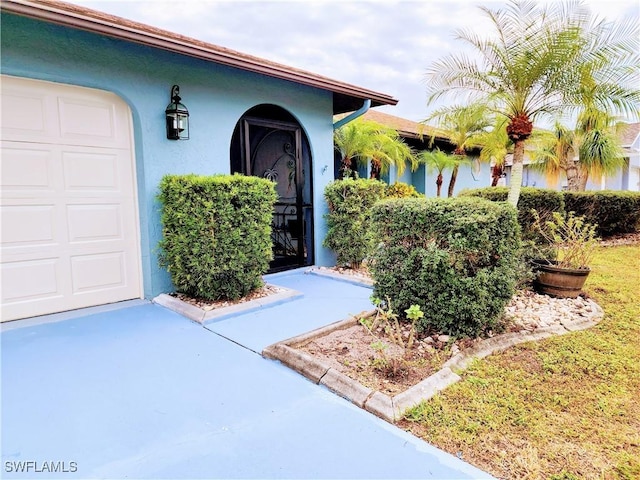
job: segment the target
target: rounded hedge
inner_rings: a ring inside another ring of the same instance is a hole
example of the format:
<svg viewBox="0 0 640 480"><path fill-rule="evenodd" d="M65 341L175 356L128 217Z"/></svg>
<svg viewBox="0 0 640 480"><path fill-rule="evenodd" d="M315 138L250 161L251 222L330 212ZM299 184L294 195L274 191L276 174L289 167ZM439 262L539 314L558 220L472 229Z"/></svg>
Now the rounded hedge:
<svg viewBox="0 0 640 480"><path fill-rule="evenodd" d="M454 198L450 199L396 199L379 202L373 209L373 220L381 242L373 258L371 269L375 281L374 296L383 299L389 299L395 311L403 311L414 304L419 305L425 314L417 328L423 331L443 333L459 337L476 337L497 327L504 308L513 295L518 277L521 242L516 210L507 203L497 203L477 198Z"/></svg>

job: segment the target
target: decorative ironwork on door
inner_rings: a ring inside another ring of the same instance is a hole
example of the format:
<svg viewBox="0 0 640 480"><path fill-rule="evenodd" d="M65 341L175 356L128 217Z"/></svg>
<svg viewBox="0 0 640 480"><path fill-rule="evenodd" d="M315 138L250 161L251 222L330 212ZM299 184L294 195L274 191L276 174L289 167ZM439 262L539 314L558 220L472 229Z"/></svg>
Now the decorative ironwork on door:
<svg viewBox="0 0 640 480"><path fill-rule="evenodd" d="M274 259L271 264L271 272L306 265L310 259L310 238L312 207L309 195L305 195L305 168L302 153L301 130L299 126L287 123L247 118L244 122L243 134L245 170L248 174L268 179L275 182L278 195L278 200L275 206L272 225L272 235Z"/></svg>

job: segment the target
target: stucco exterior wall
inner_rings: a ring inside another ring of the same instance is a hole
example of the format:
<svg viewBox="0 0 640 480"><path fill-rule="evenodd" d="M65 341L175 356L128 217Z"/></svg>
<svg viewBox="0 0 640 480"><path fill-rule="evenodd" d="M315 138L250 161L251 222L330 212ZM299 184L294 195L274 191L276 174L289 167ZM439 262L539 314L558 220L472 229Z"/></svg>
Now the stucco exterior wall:
<svg viewBox="0 0 640 480"><path fill-rule="evenodd" d="M332 93L325 91L234 69L168 52L12 15L3 14L1 67L4 74L101 89L115 93L127 102L132 112L134 136L142 254L142 269L145 297L149 298L173 289L168 274L158 266L156 246L161 237L159 205L156 199L158 183L166 173L192 173L201 174L230 173L230 143L235 124L248 109L260 104L273 104L288 110L301 124L310 142L312 157L313 198L315 207L314 226L315 264L330 265L334 260L332 253L321 246L327 230L322 216L326 211L323 195L324 186L333 179ZM172 84L179 84L182 98L190 113L190 141L166 140L164 110L170 100L169 95Z"/></svg>
<svg viewBox="0 0 640 480"><path fill-rule="evenodd" d="M420 164L415 171L411 171L409 164L400 176L395 166L386 174L381 177L387 183L401 182L413 185L419 193L423 194L427 197L436 197L437 192L436 185L437 172L430 172L426 169L424 164ZM479 170L475 171L471 165L462 165L459 170L454 190L454 196L456 196L464 189L480 188L490 186L491 182L491 169L489 164L479 163ZM441 196L446 198L449 183L451 175L451 171L447 170L443 174L443 182Z"/></svg>
<svg viewBox="0 0 640 480"><path fill-rule="evenodd" d="M589 178L586 185L586 191L614 190L629 191L640 191L640 169L634 168L631 164L619 169L615 174L602 178ZM523 180L522 185L528 187L533 187L557 190L559 191L566 187L566 179L563 174L555 183L549 183L542 173L532 170L529 166L525 165L523 171ZM507 185L510 180L510 167L507 167Z"/></svg>
<svg viewBox="0 0 640 480"><path fill-rule="evenodd" d="M480 162L475 165L461 165L459 171L454 190L454 195L456 196L464 189L471 189L487 187L491 185L491 168L488 163ZM445 183L442 185L445 192L448 187L448 183L450 179L450 172L445 174ZM435 176L433 179L433 187L435 190Z"/></svg>
<svg viewBox="0 0 640 480"><path fill-rule="evenodd" d="M491 186L491 169L489 164L485 163L479 163L479 170L475 171L471 165L461 165L459 169L454 189L454 196L457 196L463 189L473 189ZM424 183L426 187L423 187L427 197L436 197L437 193L436 179L438 175L437 171L427 171L423 173L425 177ZM452 172L448 169L443 172L443 182L441 190L441 197L447 197L449 184Z"/></svg>

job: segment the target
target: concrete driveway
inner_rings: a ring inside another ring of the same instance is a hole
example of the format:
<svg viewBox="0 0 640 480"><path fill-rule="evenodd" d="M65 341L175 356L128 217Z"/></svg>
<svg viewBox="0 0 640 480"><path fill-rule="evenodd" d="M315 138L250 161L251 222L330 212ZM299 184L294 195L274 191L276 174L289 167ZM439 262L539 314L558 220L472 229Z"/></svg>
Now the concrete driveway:
<svg viewBox="0 0 640 480"><path fill-rule="evenodd" d="M2 478L324 478L429 478L448 479L491 478L487 474L383 421L277 363L260 357L254 350L312 328L317 322L327 324L362 310L357 302L368 302L369 289L296 272L269 280L304 292L304 296L292 302L235 317L206 328L156 304L145 304L48 323L5 330L2 334ZM321 304L332 306L320 312Z"/></svg>

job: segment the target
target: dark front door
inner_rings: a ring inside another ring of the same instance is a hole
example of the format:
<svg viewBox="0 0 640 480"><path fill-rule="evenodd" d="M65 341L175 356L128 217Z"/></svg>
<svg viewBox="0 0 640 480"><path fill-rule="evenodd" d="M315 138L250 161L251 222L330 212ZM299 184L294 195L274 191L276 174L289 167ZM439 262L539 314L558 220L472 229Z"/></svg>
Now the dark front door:
<svg viewBox="0 0 640 480"><path fill-rule="evenodd" d="M301 127L292 123L245 117L242 121L242 149L245 174L265 178L275 182L278 198L273 215L272 230L273 251L274 255L270 271L279 271L309 264L311 247L309 242L312 222L312 207L309 195L304 194L311 189L305 187L305 175L308 169L304 161Z"/></svg>

